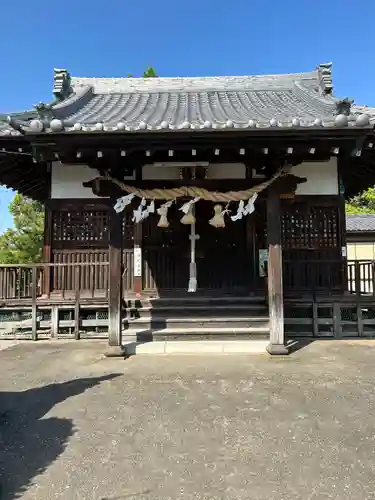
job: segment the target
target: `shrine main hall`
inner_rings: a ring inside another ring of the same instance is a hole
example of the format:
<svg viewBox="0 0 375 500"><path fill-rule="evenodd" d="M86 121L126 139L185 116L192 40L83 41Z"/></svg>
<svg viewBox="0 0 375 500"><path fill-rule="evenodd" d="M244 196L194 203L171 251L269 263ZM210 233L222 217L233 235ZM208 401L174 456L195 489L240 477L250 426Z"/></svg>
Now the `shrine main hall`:
<svg viewBox="0 0 375 500"><path fill-rule="evenodd" d="M271 354L288 354L292 339L329 337L333 338L373 336L375 332L374 262L348 261L346 249L345 201L375 183L374 138L375 109L335 96L331 64L322 64L308 73L233 77L79 78L62 69L55 69L52 102L38 104L29 111L0 115L0 183L44 204L46 214L42 263L0 265L0 335L7 338L109 338L108 354L212 352L241 353L267 350Z"/></svg>

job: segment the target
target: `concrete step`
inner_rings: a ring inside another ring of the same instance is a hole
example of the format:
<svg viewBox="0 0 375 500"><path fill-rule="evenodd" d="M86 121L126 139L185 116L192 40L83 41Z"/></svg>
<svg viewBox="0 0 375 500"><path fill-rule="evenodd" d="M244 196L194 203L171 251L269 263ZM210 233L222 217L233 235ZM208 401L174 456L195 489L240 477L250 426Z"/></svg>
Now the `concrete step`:
<svg viewBox="0 0 375 500"><path fill-rule="evenodd" d="M261 354L266 354L266 348L268 344L268 340L219 340L209 341L205 340L191 341L177 341L169 340L150 342L131 342L124 343L124 348L127 355L208 355L212 354L219 355L238 355Z"/></svg>

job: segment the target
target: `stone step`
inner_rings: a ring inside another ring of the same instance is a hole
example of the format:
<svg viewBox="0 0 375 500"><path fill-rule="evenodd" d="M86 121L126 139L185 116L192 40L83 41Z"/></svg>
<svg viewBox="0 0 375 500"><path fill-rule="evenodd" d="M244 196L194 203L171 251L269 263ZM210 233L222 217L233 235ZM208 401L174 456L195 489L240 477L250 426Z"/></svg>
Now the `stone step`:
<svg viewBox="0 0 375 500"><path fill-rule="evenodd" d="M268 316L268 309L265 305L259 304L224 304L220 306L214 305L190 305L155 306L135 308L126 308L126 316L128 319L137 318L152 318L156 316L171 317L177 317L175 318L185 317L188 315L192 317L215 317L252 316Z"/></svg>
<svg viewBox="0 0 375 500"><path fill-rule="evenodd" d="M240 317L236 316L230 317L196 317L192 316L186 317L167 317L158 316L150 318L139 318L126 320L122 323L127 330L141 327L149 329L160 329L169 327L176 328L193 328L197 329L206 328L250 328L254 327L258 328L269 329L269 318L266 316L246 316Z"/></svg>
<svg viewBox="0 0 375 500"><path fill-rule="evenodd" d="M266 354L266 348L268 344L268 340L263 340L258 339L254 340L219 340L177 341L169 340L149 342L124 342L124 348L126 355L193 355L227 354L234 355Z"/></svg>
<svg viewBox="0 0 375 500"><path fill-rule="evenodd" d="M153 307L157 308L166 307L181 307L185 306L190 307L196 306L205 307L213 307L215 306L220 307L232 305L259 305L263 307L267 307L264 297L240 296L199 297L197 297L193 294L188 294L183 297L176 297L148 298L144 297L139 299L129 299L124 301L127 308L140 308Z"/></svg>
<svg viewBox="0 0 375 500"><path fill-rule="evenodd" d="M217 326L207 327L197 327L192 325L188 327L182 327L169 326L162 328L134 328L123 330L123 339L128 341L133 340L141 341L164 340L208 340L218 339L222 340L239 339L269 339L269 327L265 325L261 325L248 327L231 326L221 327Z"/></svg>

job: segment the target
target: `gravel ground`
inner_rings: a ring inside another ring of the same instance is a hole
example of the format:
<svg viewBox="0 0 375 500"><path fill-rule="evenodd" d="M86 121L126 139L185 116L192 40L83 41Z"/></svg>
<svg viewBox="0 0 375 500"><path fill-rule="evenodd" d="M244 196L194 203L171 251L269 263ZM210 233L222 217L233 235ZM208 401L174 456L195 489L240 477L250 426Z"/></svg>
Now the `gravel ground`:
<svg viewBox="0 0 375 500"><path fill-rule="evenodd" d="M356 500L375 499L375 343L370 341L344 342L314 342L286 358L271 358L266 355L236 356L135 357L128 360L103 358L104 344L100 342L41 342L21 343L0 351L0 444L1 500L20 498L27 500L61 499L66 500L237 499L288 500L347 499Z"/></svg>

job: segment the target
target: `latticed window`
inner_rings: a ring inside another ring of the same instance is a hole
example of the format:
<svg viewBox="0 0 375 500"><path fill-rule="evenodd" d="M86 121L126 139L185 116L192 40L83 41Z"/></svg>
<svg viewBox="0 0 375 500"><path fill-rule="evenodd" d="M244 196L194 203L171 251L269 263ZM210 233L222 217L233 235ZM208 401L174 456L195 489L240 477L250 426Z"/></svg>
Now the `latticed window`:
<svg viewBox="0 0 375 500"><path fill-rule="evenodd" d="M339 247L339 220L337 207L331 206L322 206L318 207L304 205L296 203L285 210L282 216L283 249L304 249L309 250Z"/></svg>
<svg viewBox="0 0 375 500"><path fill-rule="evenodd" d="M68 248L99 247L104 247L108 246L109 238L109 215L107 211L103 210L65 210L61 211L57 211L53 213L52 237L52 244L54 248Z"/></svg>

